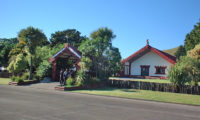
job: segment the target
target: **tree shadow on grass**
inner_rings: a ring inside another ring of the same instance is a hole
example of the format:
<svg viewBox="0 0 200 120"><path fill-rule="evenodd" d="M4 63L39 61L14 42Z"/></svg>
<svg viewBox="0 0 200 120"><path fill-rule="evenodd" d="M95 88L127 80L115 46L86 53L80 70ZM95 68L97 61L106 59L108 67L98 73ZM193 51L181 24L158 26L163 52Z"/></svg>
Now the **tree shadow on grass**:
<svg viewBox="0 0 200 120"><path fill-rule="evenodd" d="M126 92L131 92L129 93L134 92L139 92L137 90L131 89L121 89L121 91Z"/></svg>
<svg viewBox="0 0 200 120"><path fill-rule="evenodd" d="M108 91L106 92L114 91L119 90L117 91L128 92L139 92L137 90L131 89L126 89L118 88L108 87L104 87L102 88L88 89L86 90L91 91L106 91L104 92Z"/></svg>

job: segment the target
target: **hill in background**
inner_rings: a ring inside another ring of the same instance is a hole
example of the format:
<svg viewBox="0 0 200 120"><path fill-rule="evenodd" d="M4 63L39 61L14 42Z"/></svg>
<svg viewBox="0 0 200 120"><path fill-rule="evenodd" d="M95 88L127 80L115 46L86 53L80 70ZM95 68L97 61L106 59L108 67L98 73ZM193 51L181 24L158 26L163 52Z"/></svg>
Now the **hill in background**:
<svg viewBox="0 0 200 120"><path fill-rule="evenodd" d="M179 47L174 48L165 50L163 50L163 51L171 55L175 56L175 52L177 51Z"/></svg>

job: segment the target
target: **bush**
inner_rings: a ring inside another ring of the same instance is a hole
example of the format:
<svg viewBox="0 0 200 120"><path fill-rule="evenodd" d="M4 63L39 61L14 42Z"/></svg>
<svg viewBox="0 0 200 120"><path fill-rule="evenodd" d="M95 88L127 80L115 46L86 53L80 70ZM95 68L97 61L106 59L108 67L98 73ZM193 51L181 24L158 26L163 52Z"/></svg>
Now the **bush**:
<svg viewBox="0 0 200 120"><path fill-rule="evenodd" d="M85 86L90 84L90 81L91 79L87 73L81 70L80 69L77 73L76 81L76 85L79 86Z"/></svg>
<svg viewBox="0 0 200 120"><path fill-rule="evenodd" d="M100 83L101 81L101 79L95 77L94 76L91 80L90 84L95 85Z"/></svg>
<svg viewBox="0 0 200 120"><path fill-rule="evenodd" d="M20 77L16 77L15 80L15 82L19 83L24 82L22 78Z"/></svg>
<svg viewBox="0 0 200 120"><path fill-rule="evenodd" d="M192 85L191 83L194 83L196 86L199 81L200 71L200 62L196 59L188 57L184 57L182 56L178 62L173 66L171 68L169 72L168 77L173 84L176 85L181 86L186 84L184 83L188 83Z"/></svg>
<svg viewBox="0 0 200 120"><path fill-rule="evenodd" d="M15 81L16 77L14 76L12 76L11 79L13 82Z"/></svg>
<svg viewBox="0 0 200 120"><path fill-rule="evenodd" d="M23 80L28 80L29 78L29 74L31 73L27 72L23 74L22 77Z"/></svg>
<svg viewBox="0 0 200 120"><path fill-rule="evenodd" d="M45 77L50 77L51 75L52 66L51 63L50 63L46 60L42 62L39 66L36 71L36 75L40 78L38 79L43 79Z"/></svg>
<svg viewBox="0 0 200 120"><path fill-rule="evenodd" d="M67 82L67 86L74 86L75 84L75 79L74 79L71 77L69 77L66 82Z"/></svg>

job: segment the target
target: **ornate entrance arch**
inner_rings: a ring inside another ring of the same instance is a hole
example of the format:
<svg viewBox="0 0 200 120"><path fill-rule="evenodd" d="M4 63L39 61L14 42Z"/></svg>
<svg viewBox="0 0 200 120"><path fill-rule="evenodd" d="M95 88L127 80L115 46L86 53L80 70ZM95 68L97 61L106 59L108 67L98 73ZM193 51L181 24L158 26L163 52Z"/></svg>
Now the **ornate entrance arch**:
<svg viewBox="0 0 200 120"><path fill-rule="evenodd" d="M52 81L56 81L56 73L58 72L56 68L57 64L57 59L60 58L67 58L72 57L75 61L73 65L77 66L76 67L76 70L80 69L80 65L79 67L78 64L81 60L81 52L78 51L77 48L74 47L69 45L70 44L66 43L63 49L62 49L57 53L49 59L49 62L52 62Z"/></svg>

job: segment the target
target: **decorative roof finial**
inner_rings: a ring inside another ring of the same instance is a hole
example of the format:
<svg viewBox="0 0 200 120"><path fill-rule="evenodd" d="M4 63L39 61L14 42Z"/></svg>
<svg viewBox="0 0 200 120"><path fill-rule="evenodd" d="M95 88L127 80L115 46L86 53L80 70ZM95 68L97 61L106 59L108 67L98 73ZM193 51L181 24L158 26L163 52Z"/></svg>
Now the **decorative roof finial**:
<svg viewBox="0 0 200 120"><path fill-rule="evenodd" d="M149 39L147 39L146 42L147 45L149 45Z"/></svg>

